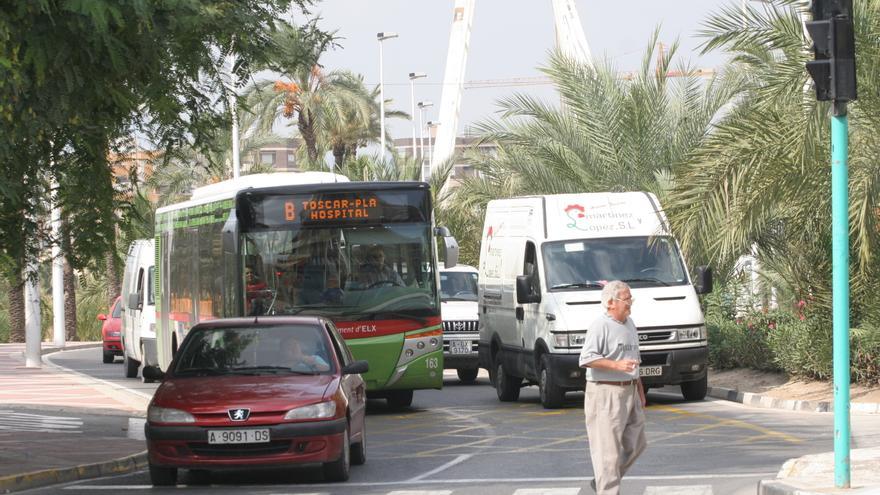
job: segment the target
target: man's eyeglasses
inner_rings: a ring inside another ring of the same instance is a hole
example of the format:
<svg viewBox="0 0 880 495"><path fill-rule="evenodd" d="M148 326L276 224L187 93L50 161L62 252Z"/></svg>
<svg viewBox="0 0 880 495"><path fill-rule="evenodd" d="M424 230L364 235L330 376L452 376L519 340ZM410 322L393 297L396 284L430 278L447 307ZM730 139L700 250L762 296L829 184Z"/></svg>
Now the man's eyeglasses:
<svg viewBox="0 0 880 495"><path fill-rule="evenodd" d="M613 299L617 300L626 304L629 306L630 306L634 303L635 299L632 297L630 297L626 299L622 299L617 297L613 297Z"/></svg>

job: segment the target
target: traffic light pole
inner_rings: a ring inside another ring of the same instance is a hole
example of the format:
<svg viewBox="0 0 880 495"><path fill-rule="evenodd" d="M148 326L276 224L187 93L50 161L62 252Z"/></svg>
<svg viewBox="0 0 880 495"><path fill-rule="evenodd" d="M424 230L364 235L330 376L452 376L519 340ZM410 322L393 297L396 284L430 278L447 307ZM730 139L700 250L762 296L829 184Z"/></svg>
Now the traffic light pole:
<svg viewBox="0 0 880 495"><path fill-rule="evenodd" d="M850 488L850 409L849 288L848 158L848 120L845 102L833 102L834 110L831 121L832 175L832 232L833 290L833 373L834 395L834 433L835 487L840 488Z"/></svg>

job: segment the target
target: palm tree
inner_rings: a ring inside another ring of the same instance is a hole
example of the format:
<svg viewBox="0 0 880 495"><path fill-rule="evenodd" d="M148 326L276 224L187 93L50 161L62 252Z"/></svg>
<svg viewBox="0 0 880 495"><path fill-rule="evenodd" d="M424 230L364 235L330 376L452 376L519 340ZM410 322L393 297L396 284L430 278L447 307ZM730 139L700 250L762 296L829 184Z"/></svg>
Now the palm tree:
<svg viewBox="0 0 880 495"><path fill-rule="evenodd" d="M725 49L733 56L729 71L743 74L746 84L736 103L677 172L677 183L667 204L672 223L685 250L707 252L713 262L727 267L738 255L756 247L760 261L786 283L785 288L800 297L810 294L827 305L830 298L830 188L828 104L816 102L803 64L812 57L801 19L807 6L786 0L776 0L757 9L725 8L705 23L706 50ZM875 312L877 259L873 255L878 244L878 200L880 193L880 96L877 66L880 53L880 1L854 2L860 100L850 105L850 230L852 238L852 269L855 313Z"/></svg>

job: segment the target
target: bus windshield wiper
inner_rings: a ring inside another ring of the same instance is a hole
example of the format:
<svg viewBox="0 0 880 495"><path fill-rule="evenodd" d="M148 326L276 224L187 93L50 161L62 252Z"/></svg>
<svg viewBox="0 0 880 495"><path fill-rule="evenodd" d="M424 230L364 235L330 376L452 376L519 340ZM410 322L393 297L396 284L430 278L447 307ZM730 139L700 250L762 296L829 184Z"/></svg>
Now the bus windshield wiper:
<svg viewBox="0 0 880 495"><path fill-rule="evenodd" d="M632 278L621 280L626 283L635 282L653 282L665 286L669 286L668 283L656 278L652 277L647 277L643 278Z"/></svg>
<svg viewBox="0 0 880 495"><path fill-rule="evenodd" d="M416 316L400 312L392 311L380 311L372 313L367 317L370 319L375 319L380 316L388 316L412 320L424 325L427 323L427 320L421 317Z"/></svg>
<svg viewBox="0 0 880 495"><path fill-rule="evenodd" d="M551 287L551 289L581 288L601 288L604 286L598 283L592 282L580 282L576 283L570 283L558 284Z"/></svg>

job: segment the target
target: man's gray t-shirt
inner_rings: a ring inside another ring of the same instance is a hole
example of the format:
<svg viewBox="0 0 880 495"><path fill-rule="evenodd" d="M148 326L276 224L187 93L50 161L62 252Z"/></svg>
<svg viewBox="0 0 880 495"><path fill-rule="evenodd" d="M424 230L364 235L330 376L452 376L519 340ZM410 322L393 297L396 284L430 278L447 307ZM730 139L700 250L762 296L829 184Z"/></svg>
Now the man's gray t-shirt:
<svg viewBox="0 0 880 495"><path fill-rule="evenodd" d="M603 358L612 360L631 359L641 363L639 349L637 329L629 316L624 323L620 323L606 313L596 319L589 325L584 344L579 357L579 366L584 367L591 362ZM638 365L630 373L586 367L586 381L624 381L638 378Z"/></svg>

